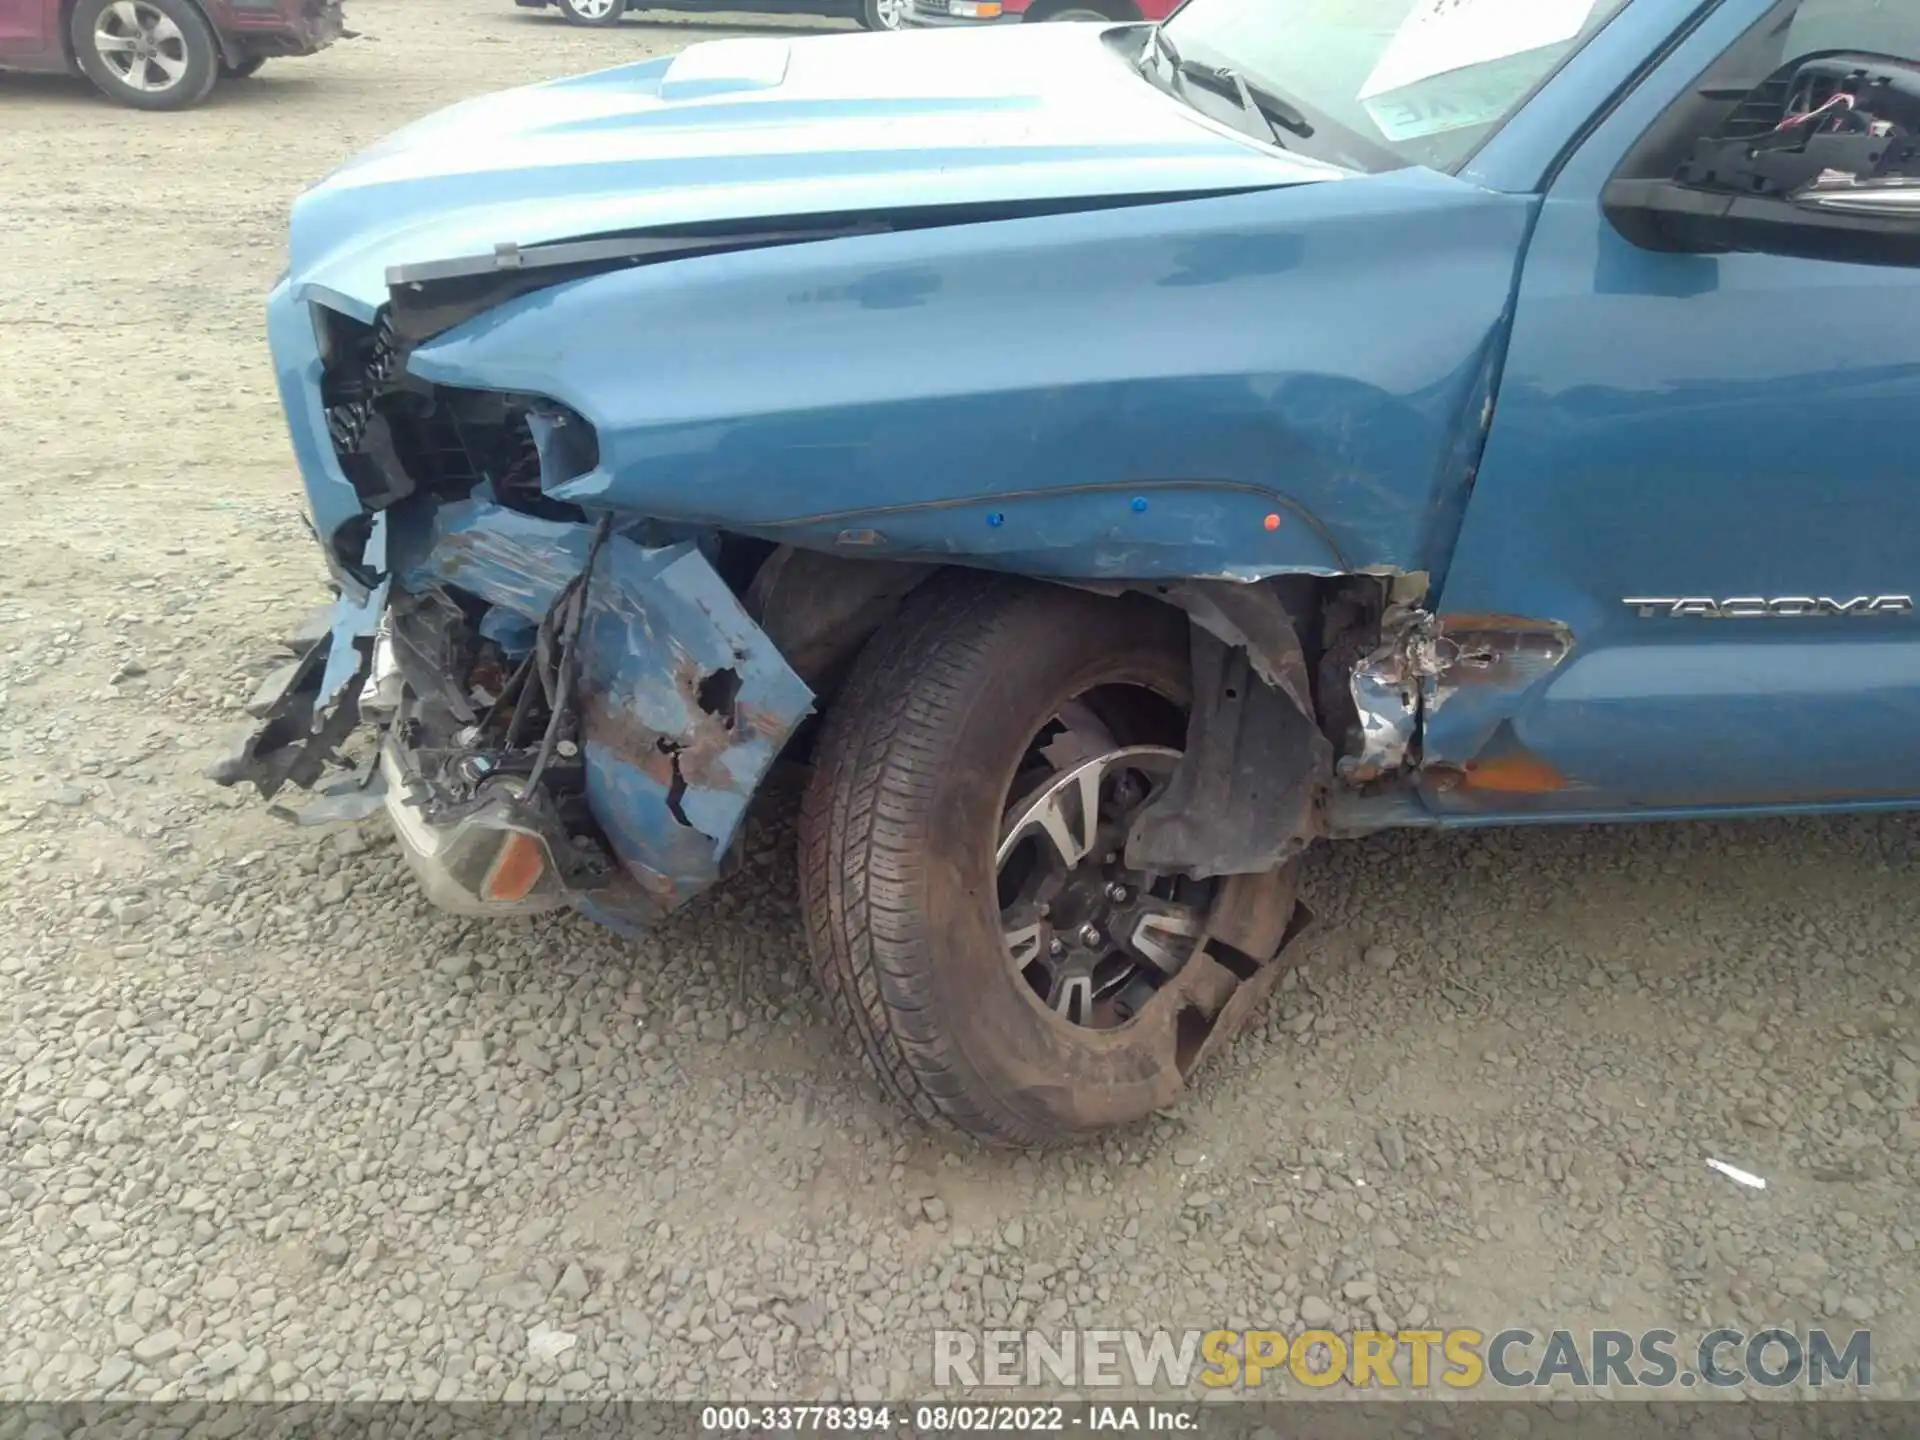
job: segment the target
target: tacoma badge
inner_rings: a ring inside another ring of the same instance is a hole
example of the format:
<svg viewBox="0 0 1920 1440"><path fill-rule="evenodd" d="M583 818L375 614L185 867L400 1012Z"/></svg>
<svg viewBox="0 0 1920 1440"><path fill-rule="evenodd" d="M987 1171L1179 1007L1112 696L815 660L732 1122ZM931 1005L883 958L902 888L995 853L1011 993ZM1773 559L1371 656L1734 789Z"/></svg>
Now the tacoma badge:
<svg viewBox="0 0 1920 1440"><path fill-rule="evenodd" d="M1634 608L1641 617L1667 616L1675 618L1800 618L1816 616L1849 616L1912 615L1914 608L1913 599L1908 595L1860 596L1844 600L1800 596L1775 598L1745 597L1716 600L1711 598L1627 597L1621 603Z"/></svg>

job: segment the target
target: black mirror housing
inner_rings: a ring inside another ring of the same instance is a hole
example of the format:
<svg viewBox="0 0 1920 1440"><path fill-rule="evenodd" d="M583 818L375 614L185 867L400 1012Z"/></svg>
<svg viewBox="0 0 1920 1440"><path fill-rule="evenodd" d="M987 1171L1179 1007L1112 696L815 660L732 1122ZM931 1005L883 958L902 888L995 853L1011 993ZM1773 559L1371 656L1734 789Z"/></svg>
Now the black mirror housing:
<svg viewBox="0 0 1920 1440"><path fill-rule="evenodd" d="M1710 254L1754 252L1847 263L1920 266L1920 181L1876 193L1888 213L1822 207L1811 190L1796 198L1745 197L1695 189L1673 181L1616 179L1603 192L1603 209L1620 234L1640 248L1671 253Z"/></svg>
<svg viewBox="0 0 1920 1440"><path fill-rule="evenodd" d="M1756 89L1728 115L1718 134L1701 138L1670 179L1615 177L1603 195L1603 208L1623 236L1644 249L1704 254L1754 251L1854 263L1920 265L1920 64L1881 56L1837 52L1797 61Z"/></svg>

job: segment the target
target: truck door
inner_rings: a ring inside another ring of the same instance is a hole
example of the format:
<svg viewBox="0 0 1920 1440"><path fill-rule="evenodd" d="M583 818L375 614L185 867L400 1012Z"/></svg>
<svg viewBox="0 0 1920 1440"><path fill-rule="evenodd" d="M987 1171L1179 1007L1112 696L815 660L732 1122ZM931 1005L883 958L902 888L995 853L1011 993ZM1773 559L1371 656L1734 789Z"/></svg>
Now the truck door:
<svg viewBox="0 0 1920 1440"><path fill-rule="evenodd" d="M1485 454L1438 605L1442 626L1560 636L1569 648L1499 694L1458 690L1429 700L1423 739L1426 803L1452 822L1792 808L1799 804L1895 805L1920 799L1920 530L1920 267L1771 253L1669 253L1636 245L1602 211L1603 189L1626 172L1671 178L1700 135L1719 133L1742 98L1797 59L1831 49L1920 58L1920 5L1910 0L1725 0L1589 132L1552 179L1520 279L1513 333ZM1786 118L1748 109L1738 119L1762 135ZM1760 98L1788 110L1784 85Z"/></svg>

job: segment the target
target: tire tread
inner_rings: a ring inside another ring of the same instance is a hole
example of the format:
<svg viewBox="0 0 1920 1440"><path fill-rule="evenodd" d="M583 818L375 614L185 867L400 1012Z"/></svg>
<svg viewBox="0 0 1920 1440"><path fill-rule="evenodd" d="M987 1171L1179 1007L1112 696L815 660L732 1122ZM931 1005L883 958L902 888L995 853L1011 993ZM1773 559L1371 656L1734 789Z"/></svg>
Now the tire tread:
<svg viewBox="0 0 1920 1440"><path fill-rule="evenodd" d="M942 759L968 713L968 682L1029 593L1025 585L959 574L931 581L862 655L826 722L800 817L801 896L813 965L839 1027L864 1057L883 1089L923 1119L1004 1146L1036 1145L1045 1139L1018 1115L990 1100L945 1036L931 1004L928 935L914 899L922 888L927 843L926 825Z"/></svg>

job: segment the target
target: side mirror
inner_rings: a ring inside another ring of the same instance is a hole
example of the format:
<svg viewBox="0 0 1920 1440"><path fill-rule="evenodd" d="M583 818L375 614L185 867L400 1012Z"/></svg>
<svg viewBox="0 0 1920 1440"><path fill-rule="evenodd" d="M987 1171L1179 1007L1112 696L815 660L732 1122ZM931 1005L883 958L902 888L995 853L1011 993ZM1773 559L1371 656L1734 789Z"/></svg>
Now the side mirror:
<svg viewBox="0 0 1920 1440"><path fill-rule="evenodd" d="M1695 254L1757 252L1854 263L1920 266L1920 63L1867 53L1827 52L1786 65L1722 116L1713 134L1701 135L1675 170L1663 163L1664 178L1651 179L1631 161L1603 192L1603 209L1623 236L1644 249Z"/></svg>
<svg viewBox="0 0 1920 1440"><path fill-rule="evenodd" d="M1781 197L1744 196L1700 189L1669 180L1618 179L1607 185L1602 202L1607 217L1627 240L1647 250L1689 254L1762 253L1846 263L1920 266L1920 178L1860 182L1849 179L1820 180Z"/></svg>

